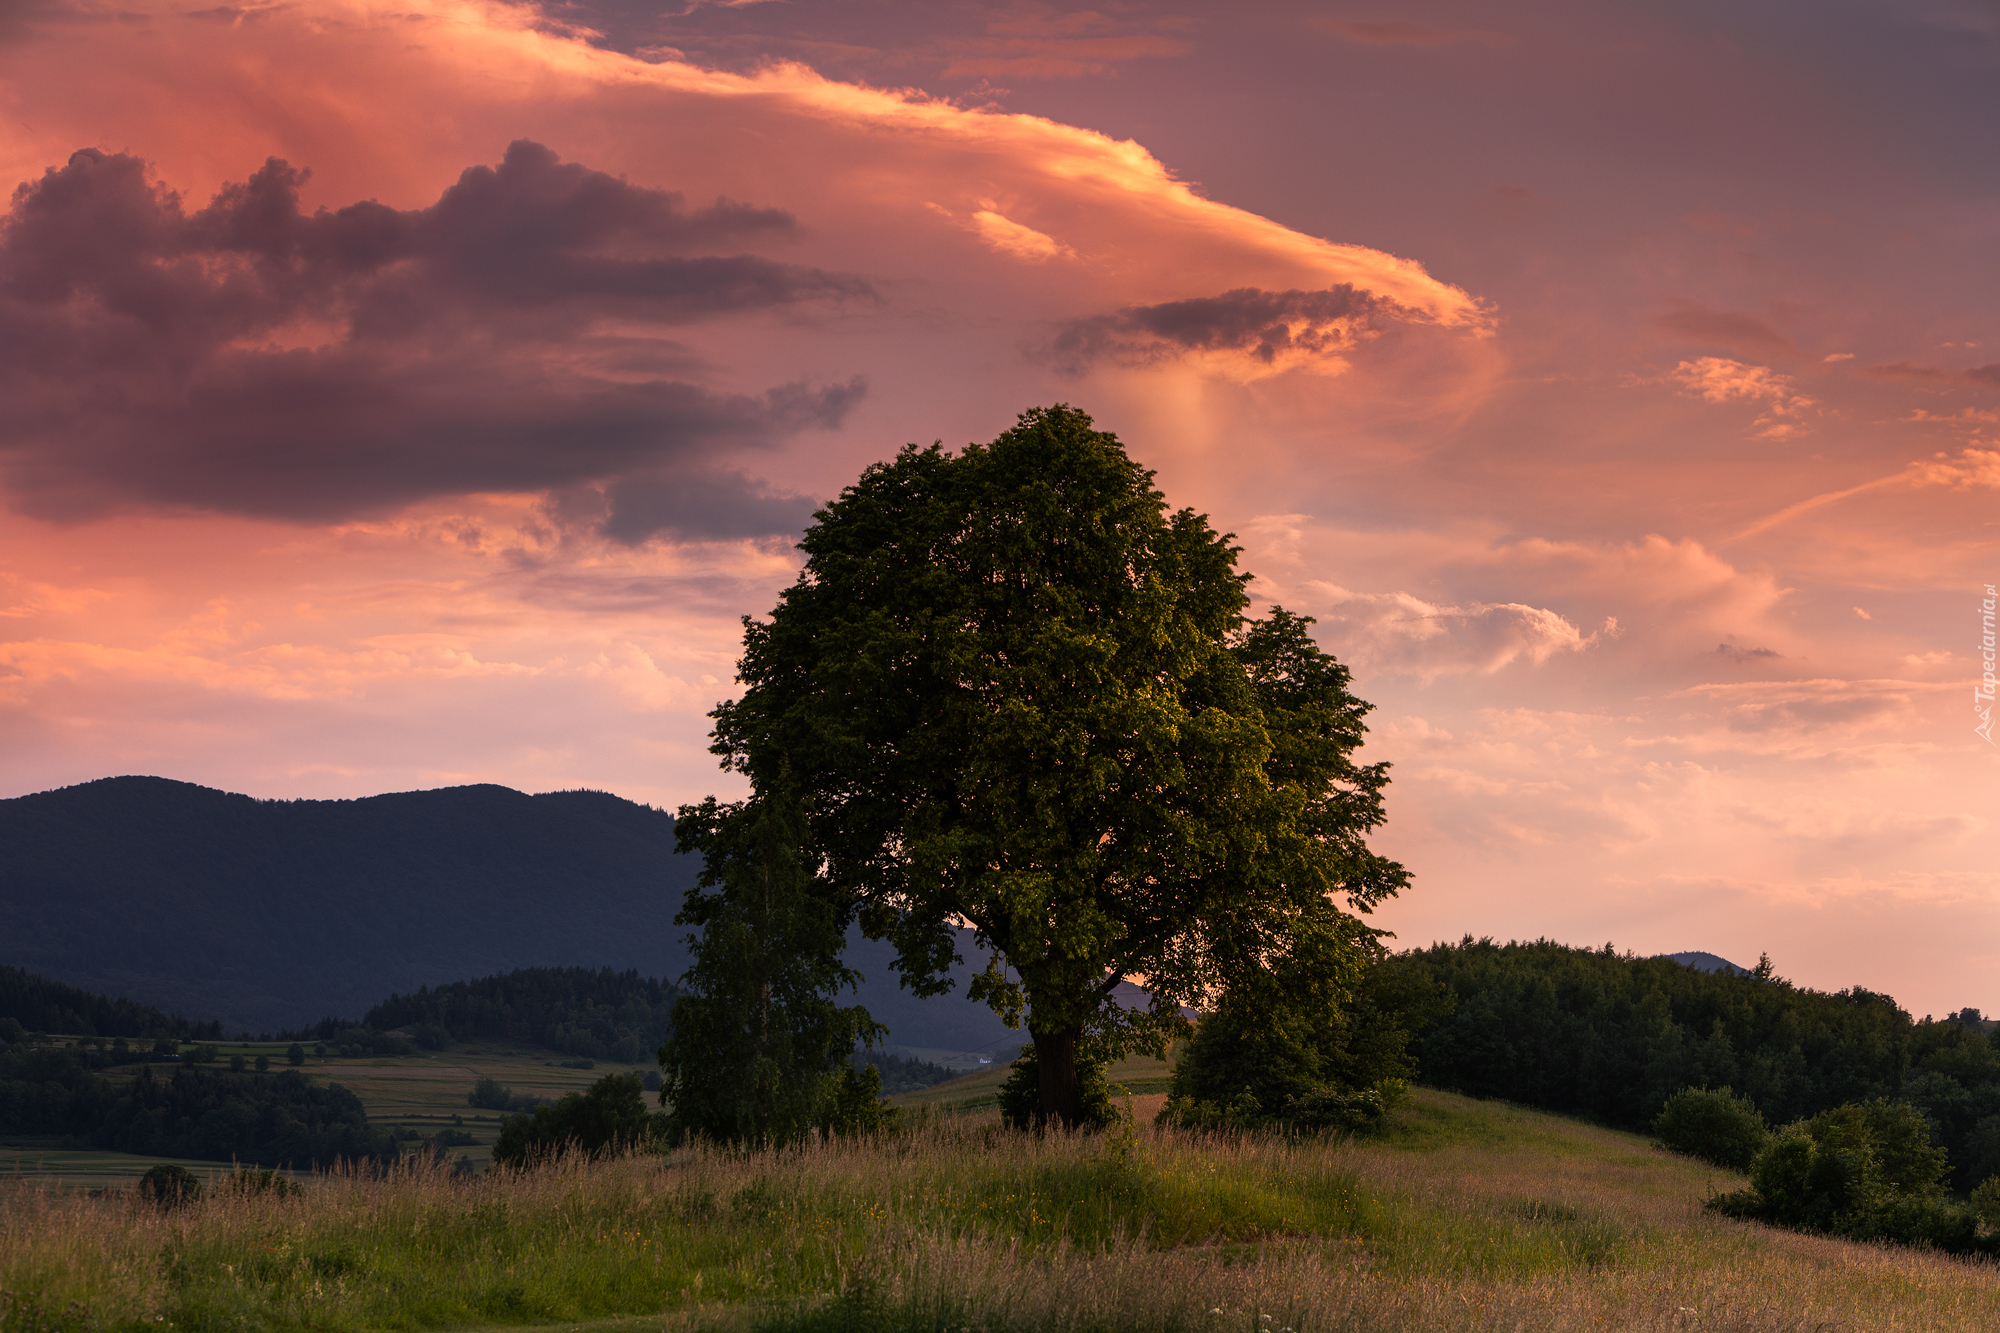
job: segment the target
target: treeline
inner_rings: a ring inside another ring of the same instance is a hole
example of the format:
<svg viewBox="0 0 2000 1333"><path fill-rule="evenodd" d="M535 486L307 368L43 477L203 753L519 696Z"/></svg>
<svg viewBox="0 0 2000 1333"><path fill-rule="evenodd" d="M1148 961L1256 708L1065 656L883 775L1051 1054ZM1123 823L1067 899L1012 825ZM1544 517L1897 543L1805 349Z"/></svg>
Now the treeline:
<svg viewBox="0 0 2000 1333"><path fill-rule="evenodd" d="M161 1077L147 1064L131 1078L107 1079L94 1072L87 1054L72 1048L17 1050L0 1055L0 1134L61 1136L64 1145L130 1153L275 1166L331 1165L334 1161L392 1160L399 1148L389 1131L369 1126L361 1099L345 1088L315 1084L302 1072L242 1073L180 1067Z"/></svg>
<svg viewBox="0 0 2000 1333"><path fill-rule="evenodd" d="M1773 1125L1791 1124L1848 1105L1883 1099L1910 1103L1928 1115L1937 1144L1950 1154L1953 1181L1963 1190L2000 1169L2000 1052L1979 1027L1960 1018L1918 1024L1888 996L1857 987L1830 994L1794 986L1763 967L1748 976L1702 972L1675 962L1538 941L1503 944L1470 938L1394 956L1380 966L1449 987L1457 999L1455 1010L1411 1043L1421 1082L1478 1096L1499 1098L1631 1129L1648 1129L1669 1097L1687 1087L1732 1088Z"/></svg>
<svg viewBox="0 0 2000 1333"><path fill-rule="evenodd" d="M957 1071L927 1061L857 1048L851 1062L857 1070L872 1066L878 1071L880 1079L880 1094L885 1096L924 1089L960 1076L965 1071Z"/></svg>
<svg viewBox="0 0 2000 1333"><path fill-rule="evenodd" d="M197 1023L127 999L109 997L57 982L17 967L0 965L0 1022L11 1018L26 1033L59 1033L86 1037L167 1038L182 1040L220 1040L223 1034L220 1022Z"/></svg>
<svg viewBox="0 0 2000 1333"><path fill-rule="evenodd" d="M675 990L671 984L627 969L540 966L432 988L423 986L411 995L394 994L365 1014L360 1027L374 1034L408 1030L418 1045L435 1050L452 1041L503 1041L538 1045L570 1056L650 1065L670 1026ZM351 1025L330 1018L300 1034L302 1040L332 1040Z"/></svg>

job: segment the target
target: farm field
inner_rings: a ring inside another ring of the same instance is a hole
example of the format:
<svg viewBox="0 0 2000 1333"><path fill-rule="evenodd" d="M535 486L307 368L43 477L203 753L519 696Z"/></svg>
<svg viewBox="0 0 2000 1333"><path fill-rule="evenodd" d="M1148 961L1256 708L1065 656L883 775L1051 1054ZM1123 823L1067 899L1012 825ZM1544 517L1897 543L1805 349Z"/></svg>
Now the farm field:
<svg viewBox="0 0 2000 1333"><path fill-rule="evenodd" d="M1642 1138L1499 1104L1419 1089L1380 1138L1357 1142L1197 1138L1151 1130L1038 1138L1001 1131L992 1112L927 1116L909 1133L771 1154L696 1150L459 1181L437 1171L314 1179L300 1198L218 1197L168 1214L23 1179L0 1185L0 1284L31 1327L116 1330L487 1328L845 1330L1190 1330L1202 1333L1412 1330L1806 1333L1810 1330L1974 1330L2000 1327L2000 1268L1988 1262L1797 1235L1709 1216L1700 1200L1738 1179L1652 1147Z"/></svg>
<svg viewBox="0 0 2000 1333"><path fill-rule="evenodd" d="M447 1126L471 1134L477 1142L450 1148L451 1156L484 1171L504 1112L469 1107L466 1096L479 1077L490 1077L520 1095L551 1100L585 1088L608 1072L626 1072L626 1066L599 1062L589 1070L564 1065L571 1057L531 1048L486 1045L397 1057L308 1055L303 1071L317 1081L345 1086L361 1098L371 1124L426 1137ZM46 1178L69 1186L98 1187L136 1179L155 1164L178 1164L203 1177L229 1171L228 1163L60 1148L59 1138L0 1139L0 1176ZM287 1069L283 1042L221 1042L215 1067L226 1068L231 1055L268 1056L273 1070ZM140 1066L127 1065L101 1071L110 1079L132 1077ZM154 1064L155 1073L169 1072L173 1066Z"/></svg>

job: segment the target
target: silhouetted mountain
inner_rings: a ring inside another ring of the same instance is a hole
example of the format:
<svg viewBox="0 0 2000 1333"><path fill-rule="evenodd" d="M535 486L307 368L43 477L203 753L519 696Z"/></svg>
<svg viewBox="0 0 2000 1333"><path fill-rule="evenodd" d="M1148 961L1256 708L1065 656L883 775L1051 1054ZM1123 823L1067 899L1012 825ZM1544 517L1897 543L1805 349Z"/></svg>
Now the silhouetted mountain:
<svg viewBox="0 0 2000 1333"><path fill-rule="evenodd" d="M673 816L604 792L567 791L532 796L491 784L345 800L264 801L155 777L118 777L0 802L0 960L86 990L122 995L204 1020L218 1017L229 1032L299 1027L331 1014L358 1017L390 995L531 967L607 967L676 982L688 964L681 928L672 919L699 865L673 853ZM897 988L887 946L856 941L848 961L868 978L860 998L902 1046L958 1052L1020 1041L985 1008L963 1000L966 966L954 995L922 1001Z"/></svg>
<svg viewBox="0 0 2000 1333"><path fill-rule="evenodd" d="M1660 956L1704 972L1720 972L1732 975L1749 975L1751 970L1740 966L1711 953L1700 951L1688 951Z"/></svg>
<svg viewBox="0 0 2000 1333"><path fill-rule="evenodd" d="M200 1024L127 999L115 999L56 982L18 968L0 965L0 1019L13 1019L26 1031L93 1036L138 1038L213 1039L222 1037L217 1023Z"/></svg>

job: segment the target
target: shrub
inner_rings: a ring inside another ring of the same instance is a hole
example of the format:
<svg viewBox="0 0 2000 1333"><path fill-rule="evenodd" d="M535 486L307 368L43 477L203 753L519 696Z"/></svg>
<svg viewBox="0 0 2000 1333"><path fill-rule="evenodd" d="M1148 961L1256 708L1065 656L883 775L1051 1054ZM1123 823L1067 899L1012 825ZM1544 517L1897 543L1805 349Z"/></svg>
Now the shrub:
<svg viewBox="0 0 2000 1333"><path fill-rule="evenodd" d="M834 1080L836 1085L833 1112L829 1128L840 1134L861 1134L896 1128L901 1118L900 1110L881 1098L881 1072L871 1064L858 1069L850 1065Z"/></svg>
<svg viewBox="0 0 2000 1333"><path fill-rule="evenodd" d="M1041 1112L1039 1069L1034 1047L1030 1044L1012 1064L1009 1076L999 1091L999 1101L1004 1123L1011 1128L1040 1130L1045 1127L1045 1118ZM1080 1086L1079 1110L1081 1126L1099 1129L1108 1128L1117 1118L1104 1072L1104 1060L1080 1053L1076 1062Z"/></svg>
<svg viewBox="0 0 2000 1333"><path fill-rule="evenodd" d="M1928 1120L1911 1104L1878 1100L1843 1105L1787 1127L1770 1142L1752 1164L1750 1188L1712 1198L1707 1206L1725 1215L1854 1239L1920 1244L1955 1253L2000 1249L1994 1239L1980 1239L1975 1208L1950 1201L1941 1182L1948 1168L1946 1153L1930 1143Z"/></svg>
<svg viewBox="0 0 2000 1333"><path fill-rule="evenodd" d="M287 1048L286 1057L289 1064L295 1067L304 1065L306 1061L306 1056L304 1048L300 1043L294 1042Z"/></svg>
<svg viewBox="0 0 2000 1333"><path fill-rule="evenodd" d="M540 1106L530 1114L505 1119L492 1153L495 1165L521 1169L554 1160L573 1150L593 1158L640 1145L653 1137L657 1126L646 1110L642 1081L631 1074L606 1074L583 1093L571 1093L553 1103Z"/></svg>
<svg viewBox="0 0 2000 1333"><path fill-rule="evenodd" d="M1989 1231L2000 1231L2000 1176L1989 1176L1971 1193L1971 1204L1973 1211L1981 1226Z"/></svg>
<svg viewBox="0 0 2000 1333"><path fill-rule="evenodd" d="M1228 997L1200 1022L1176 1063L1169 1099L1158 1123L1186 1129L1246 1130L1273 1126L1293 1132L1360 1132L1376 1126L1406 1091L1410 1066L1405 1053L1411 1032L1447 1008L1441 989L1421 977L1373 968L1349 1002L1312 1011L1286 1004L1258 1005Z"/></svg>
<svg viewBox="0 0 2000 1333"><path fill-rule="evenodd" d="M138 1189L141 1198L148 1200L163 1210L170 1210L198 1199L201 1193L201 1183L193 1173L178 1165L161 1164L150 1168L140 1179Z"/></svg>
<svg viewBox="0 0 2000 1333"><path fill-rule="evenodd" d="M476 1081L473 1088L467 1095L468 1104L476 1108L507 1111L513 1101L513 1091L489 1076L481 1076Z"/></svg>
<svg viewBox="0 0 2000 1333"><path fill-rule="evenodd" d="M1729 1089L1686 1088L1668 1098L1652 1127L1655 1134L1666 1148L1735 1171L1746 1173L1772 1138L1760 1112L1749 1099L1737 1096Z"/></svg>

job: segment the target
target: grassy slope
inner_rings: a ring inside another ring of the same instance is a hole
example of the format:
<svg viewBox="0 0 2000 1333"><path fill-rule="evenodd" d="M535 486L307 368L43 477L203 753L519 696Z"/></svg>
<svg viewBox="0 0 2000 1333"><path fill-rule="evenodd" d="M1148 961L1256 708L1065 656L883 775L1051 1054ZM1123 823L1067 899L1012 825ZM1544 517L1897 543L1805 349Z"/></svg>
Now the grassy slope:
<svg viewBox="0 0 2000 1333"><path fill-rule="evenodd" d="M996 1066L923 1089L889 1098L892 1103L909 1108L928 1107L959 1114L992 1109L998 1105L998 1090L1010 1074L1010 1065ZM1108 1082L1134 1094L1155 1094L1164 1092L1172 1072L1172 1061L1163 1062L1143 1056L1134 1056L1116 1063L1107 1072Z"/></svg>
<svg viewBox="0 0 2000 1333"><path fill-rule="evenodd" d="M1698 1203L1725 1175L1655 1150L1639 1138L1505 1106L1419 1091L1388 1136L1362 1145L1195 1140L1169 1134L1033 1139L997 1131L990 1114L946 1116L886 1144L837 1143L784 1155L694 1152L456 1184L444 1178L319 1179L301 1200L214 1201L165 1218L114 1200L20 1186L0 1193L0 1288L54 1316L79 1301L85 1313L40 1320L43 1328L289 1329L496 1328L532 1324L634 1328L1197 1330L1715 1330L1945 1330L2000 1328L2000 1273L1993 1265L1799 1236L1711 1218Z"/></svg>

